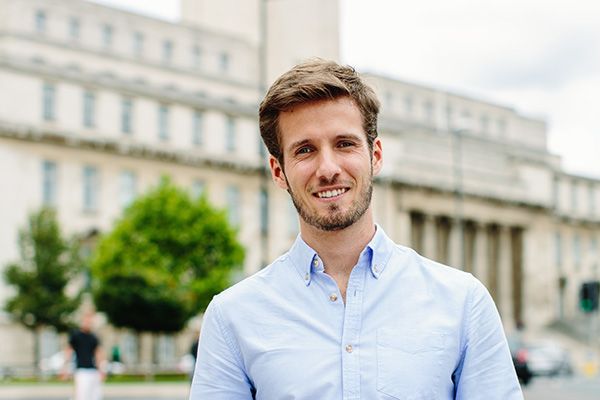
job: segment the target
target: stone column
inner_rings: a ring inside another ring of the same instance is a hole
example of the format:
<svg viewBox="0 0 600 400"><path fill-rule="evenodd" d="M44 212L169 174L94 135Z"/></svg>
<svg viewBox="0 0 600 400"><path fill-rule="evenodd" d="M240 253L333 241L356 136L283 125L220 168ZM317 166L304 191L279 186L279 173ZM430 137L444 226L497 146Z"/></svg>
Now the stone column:
<svg viewBox="0 0 600 400"><path fill-rule="evenodd" d="M463 259L463 246L464 234L463 229L464 225L464 221L455 218L450 221L449 248L448 261L449 265L455 268L459 269L464 270Z"/></svg>
<svg viewBox="0 0 600 400"><path fill-rule="evenodd" d="M396 226L395 234L394 238L396 242L400 244L408 247L412 246L411 229L411 220L410 215L406 210L398 209L394 223Z"/></svg>
<svg viewBox="0 0 600 400"><path fill-rule="evenodd" d="M485 227L486 235L486 255L487 263L486 261L487 271L487 287L491 295L496 302L498 302L499 296L498 290L499 284L499 230L498 225L489 225Z"/></svg>
<svg viewBox="0 0 600 400"><path fill-rule="evenodd" d="M476 242L476 226L475 222L471 221L465 221L464 226L463 234L464 240L463 247L464 245L464 266L463 270L467 272L473 273L475 267L476 257L475 253L476 249L475 247L476 245L475 240Z"/></svg>
<svg viewBox="0 0 600 400"><path fill-rule="evenodd" d="M497 307L499 308L503 321L505 327L509 326L513 326L514 319L512 303L512 274L513 270L512 261L511 236L511 231L509 227L501 226L500 229L499 257L498 294Z"/></svg>
<svg viewBox="0 0 600 400"><path fill-rule="evenodd" d="M424 218L423 243L424 246L423 251L423 255L434 260L436 255L436 222L434 217L430 215L425 215Z"/></svg>
<svg viewBox="0 0 600 400"><path fill-rule="evenodd" d="M489 290L488 271L488 259L487 255L488 247L485 225L478 223L474 223L474 252L473 275L479 279Z"/></svg>
<svg viewBox="0 0 600 400"><path fill-rule="evenodd" d="M409 214L410 220L410 247L411 247L420 254L424 254L424 215L420 213L414 211Z"/></svg>
<svg viewBox="0 0 600 400"><path fill-rule="evenodd" d="M515 323L520 322L524 322L523 307L523 284L524 280L523 261L523 244L524 232L522 228L518 227L513 227L510 232L511 242L511 259L512 269L511 273L512 301L512 305L513 319Z"/></svg>

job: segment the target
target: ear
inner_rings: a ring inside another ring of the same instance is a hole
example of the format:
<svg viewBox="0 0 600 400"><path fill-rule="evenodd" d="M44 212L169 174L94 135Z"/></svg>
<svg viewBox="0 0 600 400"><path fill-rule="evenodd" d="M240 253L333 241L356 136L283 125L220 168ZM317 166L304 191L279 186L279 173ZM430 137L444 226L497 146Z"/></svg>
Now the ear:
<svg viewBox="0 0 600 400"><path fill-rule="evenodd" d="M383 164L383 157L382 144L380 138L376 138L373 143L372 165L373 171L373 175L378 175L382 168Z"/></svg>
<svg viewBox="0 0 600 400"><path fill-rule="evenodd" d="M288 190L287 180L286 180L284 172L282 167L277 159L271 155L269 157L269 164L273 181L281 188L285 190Z"/></svg>

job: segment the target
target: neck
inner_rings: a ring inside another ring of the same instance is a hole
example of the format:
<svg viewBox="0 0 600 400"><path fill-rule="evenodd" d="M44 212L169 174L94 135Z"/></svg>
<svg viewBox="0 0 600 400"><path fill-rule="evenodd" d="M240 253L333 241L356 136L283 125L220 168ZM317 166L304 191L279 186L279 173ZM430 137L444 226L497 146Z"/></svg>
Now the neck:
<svg viewBox="0 0 600 400"><path fill-rule="evenodd" d="M369 208L361 218L349 227L340 230L332 231L324 231L307 224L302 220L300 225L301 235L306 243L317 252L325 267L325 272L333 276L341 275L348 276L357 262L361 252L373 237L376 229L373 221L371 208Z"/></svg>

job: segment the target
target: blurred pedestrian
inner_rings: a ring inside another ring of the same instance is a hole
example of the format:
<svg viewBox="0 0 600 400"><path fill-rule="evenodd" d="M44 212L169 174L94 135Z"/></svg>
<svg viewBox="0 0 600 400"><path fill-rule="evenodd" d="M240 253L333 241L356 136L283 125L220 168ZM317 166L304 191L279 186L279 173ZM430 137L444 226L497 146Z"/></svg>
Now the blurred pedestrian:
<svg viewBox="0 0 600 400"><path fill-rule="evenodd" d="M270 265L215 297L206 310L201 331L197 364L190 396L191 400L312 399L354 399L519 400L523 398L512 363L500 318L491 297L483 285L470 274L431 261L408 248L395 244L374 221L371 199L374 178L383 168L383 147L377 132L378 98L353 68L322 60L312 60L296 66L276 80L260 105L259 122L262 138L270 153L269 162L272 178L278 187L288 192L300 216L300 234L289 251ZM395 136L392 148L400 148Z"/></svg>
<svg viewBox="0 0 600 400"><path fill-rule="evenodd" d="M75 393L74 400L102 400L102 381L106 378L103 369L105 362L104 356L98 337L92 332L94 317L94 313L88 311L83 314L81 321L80 327L72 332L69 337L68 345L65 351L65 362L62 375L66 378L69 373L68 367L74 353L75 359L74 383Z"/></svg>

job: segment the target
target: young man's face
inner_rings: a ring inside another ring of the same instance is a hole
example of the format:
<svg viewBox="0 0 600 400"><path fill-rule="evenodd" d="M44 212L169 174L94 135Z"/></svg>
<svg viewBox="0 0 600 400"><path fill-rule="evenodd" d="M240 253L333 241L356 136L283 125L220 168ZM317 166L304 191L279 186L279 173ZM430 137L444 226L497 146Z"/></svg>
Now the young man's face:
<svg viewBox="0 0 600 400"><path fill-rule="evenodd" d="M382 165L382 154L381 143L378 138L374 141L372 152L369 148L363 127L361 113L352 99L348 97L341 97L336 99L316 101L299 105L279 115L279 125L280 139L284 163L282 167L274 157L270 157L270 165L273 178L278 185L288 191L304 223L321 230L332 231L346 228L359 220L369 208L371 197L373 175L379 173Z"/></svg>

